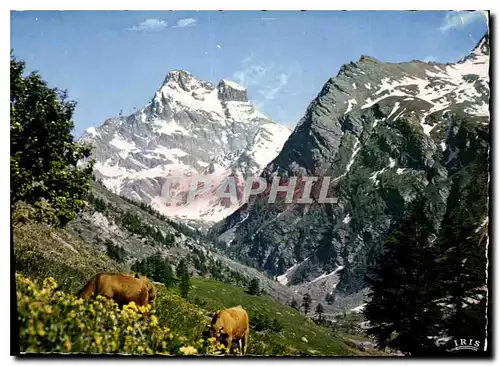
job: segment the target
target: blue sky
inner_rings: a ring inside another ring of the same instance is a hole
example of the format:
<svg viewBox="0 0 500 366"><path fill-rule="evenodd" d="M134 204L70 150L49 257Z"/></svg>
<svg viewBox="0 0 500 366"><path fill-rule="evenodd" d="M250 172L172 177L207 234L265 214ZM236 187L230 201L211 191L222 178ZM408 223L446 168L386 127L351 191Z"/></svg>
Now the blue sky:
<svg viewBox="0 0 500 366"><path fill-rule="evenodd" d="M261 12L204 12L83 11L43 12L11 12L11 47L17 57L26 60L28 71L37 69L50 85L68 90L70 99L79 101L75 114L75 135L79 136L87 127L100 125L106 118L117 115L122 109L125 116L148 103L171 69L186 69L198 78L217 83L222 77L247 86L250 99L267 115L277 121L293 128L326 81L337 73L342 64L359 59L362 53L384 61L399 62L415 59L445 62L456 61L469 52L487 29L485 17L479 13L435 12L357 12L353 11Z"/></svg>

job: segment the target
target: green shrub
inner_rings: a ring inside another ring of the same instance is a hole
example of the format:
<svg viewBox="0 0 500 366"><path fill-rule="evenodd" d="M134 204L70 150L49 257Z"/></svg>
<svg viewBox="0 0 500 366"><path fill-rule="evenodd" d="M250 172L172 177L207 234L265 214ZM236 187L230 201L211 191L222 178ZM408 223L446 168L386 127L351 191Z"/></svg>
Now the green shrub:
<svg viewBox="0 0 500 366"><path fill-rule="evenodd" d="M177 294L165 289L161 289L158 293L155 307L155 311L161 323L167 326L174 332L181 334L187 338L187 340L194 343L197 339L203 335L203 332L207 330L210 320L205 318L205 310L189 302Z"/></svg>

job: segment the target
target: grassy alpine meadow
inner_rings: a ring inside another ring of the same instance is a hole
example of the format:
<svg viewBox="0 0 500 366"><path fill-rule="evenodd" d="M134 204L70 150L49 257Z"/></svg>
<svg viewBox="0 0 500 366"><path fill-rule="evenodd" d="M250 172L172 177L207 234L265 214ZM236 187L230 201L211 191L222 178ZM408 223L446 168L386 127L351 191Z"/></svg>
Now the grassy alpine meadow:
<svg viewBox="0 0 500 366"><path fill-rule="evenodd" d="M94 300L81 299L60 290L56 281L51 276L39 282L16 273L17 301L21 352L30 353L143 354L178 355L221 355L224 349L215 345L214 339L202 337L207 328L212 310L231 306L228 302L241 300L249 314L251 327L259 329L250 332L248 355L368 355L339 337L333 336L327 328L320 327L293 309L288 309L266 296L258 296L249 301L246 294L239 296L225 285L212 281L193 279L193 293L204 287L210 294L217 289L223 295L219 304L209 295L204 308L185 300L175 293L164 289L160 290L155 305L139 306L132 302L120 309L115 302L99 296ZM275 326L269 319L275 319L273 313L281 318ZM231 294L236 296L230 301Z"/></svg>
<svg viewBox="0 0 500 366"><path fill-rule="evenodd" d="M258 354L335 355L369 355L374 354L383 355L383 352L362 352L341 336L336 334L329 328L315 324L312 320L292 307L283 305L275 299L265 294L257 295L250 295L243 288L199 277L191 278L192 287L189 296L190 300L198 303L206 309L212 311L233 306L242 305L248 313L251 327L248 354Z"/></svg>
<svg viewBox="0 0 500 366"><path fill-rule="evenodd" d="M218 353L210 339L205 340L201 338L195 341L177 333L162 323L150 305L138 306L132 302L120 309L115 302L99 296L94 300L84 300L56 289L59 284L50 276L40 283L18 274L16 276L18 317L20 330L20 344L21 352L32 353L50 352L65 353L108 354L118 353L129 354L191 355L198 354L214 354Z"/></svg>
<svg viewBox="0 0 500 366"><path fill-rule="evenodd" d="M208 339L205 335L215 310L241 305L249 313L250 337L247 353L251 355L381 355L383 352L362 351L343 333L335 333L329 328L315 324L312 320L293 308L283 305L273 298L265 294L251 295L242 288L217 281L194 276L190 280L190 290L187 299L182 297L178 288L160 288L153 306L140 307L132 303L121 309L112 301L100 297L92 301L78 298L74 295L90 277L99 272L131 272L128 267L115 261L89 243L63 229L57 229L41 224L31 224L15 225L13 230L16 265L16 288L21 352L29 353L148 354L173 355L221 355L224 349L214 347L214 339Z"/></svg>
<svg viewBox="0 0 500 366"><path fill-rule="evenodd" d="M57 229L37 222L13 226L13 232L15 267L16 271L31 279L43 279L53 276L62 290L73 293L80 289L91 276L99 272L124 272L128 269L113 260L104 253L98 250L92 245L86 242L62 229Z"/></svg>

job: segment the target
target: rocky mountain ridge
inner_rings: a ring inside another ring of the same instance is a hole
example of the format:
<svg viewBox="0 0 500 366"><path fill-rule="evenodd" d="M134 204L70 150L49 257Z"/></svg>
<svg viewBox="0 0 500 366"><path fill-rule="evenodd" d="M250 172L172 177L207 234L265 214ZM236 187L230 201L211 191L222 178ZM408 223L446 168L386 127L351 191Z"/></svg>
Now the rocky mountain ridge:
<svg viewBox="0 0 500 366"><path fill-rule="evenodd" d="M402 216L408 203L419 193L431 198L432 205L428 209L437 231L445 211L460 197L450 197L452 176L488 157L489 145L489 37L485 35L471 53L458 62L446 64L421 62L385 63L368 56L342 66L337 76L330 79L309 107L279 154L263 171L262 176L270 181L275 177L331 176L330 194L339 199L337 204L267 204L265 195L240 208L213 228L212 235L227 245L230 254L243 262L273 275L282 283L303 293L310 292L319 297L334 293L353 293L363 290L366 270L375 254L381 250L384 238L390 226ZM489 208L484 207L483 216L475 218L479 226L483 225ZM462 184L475 184L472 177Z"/></svg>

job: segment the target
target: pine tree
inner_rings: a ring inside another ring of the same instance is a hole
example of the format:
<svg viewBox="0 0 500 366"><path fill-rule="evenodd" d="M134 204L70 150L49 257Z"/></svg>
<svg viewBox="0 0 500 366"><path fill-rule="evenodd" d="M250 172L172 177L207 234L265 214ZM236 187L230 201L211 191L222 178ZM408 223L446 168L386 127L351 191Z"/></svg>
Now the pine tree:
<svg viewBox="0 0 500 366"><path fill-rule="evenodd" d="M293 299L292 299L289 305L291 307L297 310L299 310L299 306L298 303L295 298Z"/></svg>
<svg viewBox="0 0 500 366"><path fill-rule="evenodd" d="M437 280L441 295L438 302L442 308L444 319L442 323L442 333L455 339L465 338L478 340L482 342L486 336L486 272L487 268L485 230L488 225L480 226L487 214L488 180L487 159L483 159L471 168L459 171L453 179L454 183L451 190L449 199L454 201L454 205L449 205L450 209L443 220L442 231L437 244L440 254L436 264L440 268Z"/></svg>
<svg viewBox="0 0 500 366"><path fill-rule="evenodd" d="M93 165L91 161L82 167L77 167L77 162L90 157L91 148L75 142L71 131L75 125L71 122L76 103L67 100L67 93L56 88L49 88L46 82L35 71L24 77L25 63L11 55L10 70L10 135L11 145L10 149L11 183L11 208L16 210L16 204L23 202L33 207L34 218L58 225L64 225L74 218L77 212L86 206L86 198L90 188Z"/></svg>
<svg viewBox="0 0 500 366"><path fill-rule="evenodd" d="M428 355L437 348L428 337L436 334L436 325L440 317L439 310L435 302L436 292L432 285L435 281L434 259L435 254L428 240L432 230L431 225L424 212L425 202L423 198L417 198L410 206L405 217L393 227L385 243L384 251L376 261L375 265L369 269L369 273L366 279L370 288L370 300L365 308L364 313L371 326L367 333L374 336L380 348L390 347L409 355Z"/></svg>
<svg viewBox="0 0 500 366"><path fill-rule="evenodd" d="M181 260L177 268L177 276L180 280L179 285L179 289L182 297L187 298L190 290L190 278L188 270L187 265L184 259L182 260Z"/></svg>
<svg viewBox="0 0 500 366"><path fill-rule="evenodd" d="M335 301L335 295L332 293L328 293L325 297L325 302L326 300L327 304L332 305Z"/></svg>
<svg viewBox="0 0 500 366"><path fill-rule="evenodd" d="M254 278L250 281L247 292L251 295L256 295L260 294L260 283L258 279L256 278Z"/></svg>
<svg viewBox="0 0 500 366"><path fill-rule="evenodd" d="M172 270L170 263L164 258L162 258L158 255L153 255L141 261L137 261L132 265L131 269L134 271L146 276L155 281L160 282L164 284L166 288L170 287L174 284L176 280Z"/></svg>
<svg viewBox="0 0 500 366"><path fill-rule="evenodd" d="M307 313L309 312L312 300L310 295L308 294L310 293L306 293L303 297L302 306L304 309L305 314L309 314Z"/></svg>
<svg viewBox="0 0 500 366"><path fill-rule="evenodd" d="M320 303L318 303L316 309L315 308L315 313L317 316L317 318L318 322L322 322L323 320L324 308L322 304Z"/></svg>
<svg viewBox="0 0 500 366"><path fill-rule="evenodd" d="M93 205L95 210L99 212L104 212L106 209L106 205L105 201L101 198L97 197L93 197L92 201L91 201Z"/></svg>

